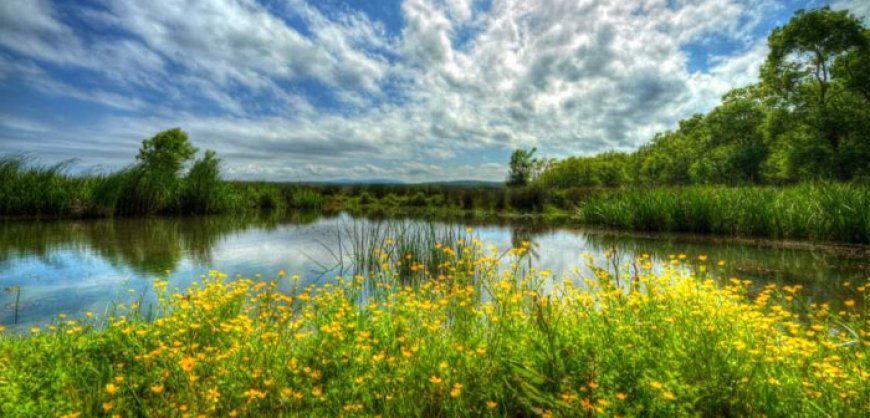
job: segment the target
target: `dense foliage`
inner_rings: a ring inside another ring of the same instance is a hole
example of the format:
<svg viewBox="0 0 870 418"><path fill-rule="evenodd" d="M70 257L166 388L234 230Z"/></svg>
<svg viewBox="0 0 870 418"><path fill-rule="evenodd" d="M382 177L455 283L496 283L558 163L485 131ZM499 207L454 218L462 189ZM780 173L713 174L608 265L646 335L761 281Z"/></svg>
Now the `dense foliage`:
<svg viewBox="0 0 870 418"><path fill-rule="evenodd" d="M773 30L768 39L770 53L761 69L761 80L756 84L733 90L724 96L721 104L706 115L696 115L680 122L676 130L657 134L652 142L631 153L607 153L591 157L574 157L555 162L540 175L539 182L550 187L614 186L623 185L750 184L778 184L820 179L843 181L870 178L870 31L859 19L845 11L835 11L825 8L799 12L784 26Z"/></svg>
<svg viewBox="0 0 870 418"><path fill-rule="evenodd" d="M229 280L215 271L182 293L158 278L154 285L159 304L154 320L141 302L120 306L108 317L60 318L51 326L30 329L31 336L0 333L0 413L4 416L391 416L864 416L868 411L870 356L867 283L847 284L851 296L836 306L807 303L797 286L757 289L736 279L723 286L706 277L719 263L700 254L693 262L685 255L674 255L660 264L642 256L618 273L590 266L594 274L559 277L526 266L524 244L504 258L474 240L438 249L445 261L420 282L408 282L394 272L406 263L420 267L413 256L385 248L379 253L385 268L369 278L357 277L322 286L299 287L299 278L281 274L273 281Z"/></svg>
<svg viewBox="0 0 870 418"><path fill-rule="evenodd" d="M535 179L543 167L543 161L533 157L537 150L535 147L529 150L523 149L518 149L513 152L509 164L509 171L506 184L512 187L527 185Z"/></svg>

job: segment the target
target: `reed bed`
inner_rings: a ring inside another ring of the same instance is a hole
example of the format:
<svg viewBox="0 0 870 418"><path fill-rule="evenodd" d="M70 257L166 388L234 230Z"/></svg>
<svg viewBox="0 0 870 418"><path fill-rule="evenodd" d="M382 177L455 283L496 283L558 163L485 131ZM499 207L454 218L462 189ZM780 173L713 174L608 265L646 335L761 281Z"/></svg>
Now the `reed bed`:
<svg viewBox="0 0 870 418"><path fill-rule="evenodd" d="M197 161L184 177L169 177L134 166L111 174L74 176L67 173L68 164L49 166L32 165L22 158L0 158L0 215L34 217L231 213L260 210L292 211L321 210L330 212L347 211L358 214L398 216L413 213L436 217L452 214L543 215L549 219L566 218L573 213L580 222L633 230L660 232L682 232L870 244L870 185L858 183L811 183L788 186L701 186L646 188L635 187L611 189L601 188L552 190L535 185L523 188L469 186L401 185L336 186L268 183L264 182L229 182L220 180L219 161L212 156Z"/></svg>
<svg viewBox="0 0 870 418"><path fill-rule="evenodd" d="M218 161L212 157L197 161L185 176L147 171L135 165L109 174L93 174L73 175L69 173L70 162L49 166L33 164L24 157L2 157L0 161L0 215L37 218L70 217L101 217L117 215L188 214L207 214L241 212L262 209L280 209L288 206L289 197L285 198L284 191L274 184L262 183L234 183L221 180ZM302 203L310 206L310 199Z"/></svg>
<svg viewBox="0 0 870 418"><path fill-rule="evenodd" d="M407 283L417 283L428 278L432 271L437 271L444 263L449 261L451 252L456 253L463 244L473 241L472 230L429 222L424 223L404 220L383 220L368 222L354 222L346 225L338 234L341 246L347 243L347 261L351 263L354 273L375 277L388 269Z"/></svg>
<svg viewBox="0 0 870 418"><path fill-rule="evenodd" d="M0 416L383 416L388 417L435 416L867 416L870 403L870 314L866 283L845 283L852 295L840 305L814 304L802 297L800 287L767 287L750 298L747 283L736 279L719 286L705 272L717 269L702 256L692 261L682 255L657 264L642 256L618 276L590 265L595 274L553 274L526 264L527 245L502 254L474 239L435 246L445 257L425 282L403 281L399 258L379 256L385 265L372 277L350 277L319 286L300 287L300 278L280 273L261 282L212 272L186 289L175 289L159 278L153 283L159 304L154 320L139 303L116 306L108 317L59 318L52 324L25 333L0 333ZM380 254L402 254L402 249L382 248Z"/></svg>
<svg viewBox="0 0 870 418"><path fill-rule="evenodd" d="M749 186L743 187L704 186L644 189L628 188L591 196L578 208L584 222L634 230L708 233L739 236L753 236L792 239L806 239L870 244L870 186L858 184L832 183L820 183L783 187Z"/></svg>

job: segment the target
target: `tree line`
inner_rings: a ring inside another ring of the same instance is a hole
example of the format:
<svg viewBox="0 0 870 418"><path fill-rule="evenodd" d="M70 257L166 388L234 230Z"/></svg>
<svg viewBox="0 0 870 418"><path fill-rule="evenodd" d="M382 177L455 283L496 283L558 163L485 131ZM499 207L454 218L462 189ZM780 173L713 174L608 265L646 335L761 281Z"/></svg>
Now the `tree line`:
<svg viewBox="0 0 870 418"><path fill-rule="evenodd" d="M849 181L870 179L870 30L852 13L824 8L798 11L786 25L774 29L768 37L769 53L760 70L760 78L757 83L733 90L724 95L720 104L707 114L696 114L679 122L677 129L658 134L648 143L631 153L608 152L588 157L572 157L561 160L542 160L534 158L534 150L518 150L512 155L508 185L533 183L548 187L609 187L626 185L747 184L785 184L816 180Z"/></svg>

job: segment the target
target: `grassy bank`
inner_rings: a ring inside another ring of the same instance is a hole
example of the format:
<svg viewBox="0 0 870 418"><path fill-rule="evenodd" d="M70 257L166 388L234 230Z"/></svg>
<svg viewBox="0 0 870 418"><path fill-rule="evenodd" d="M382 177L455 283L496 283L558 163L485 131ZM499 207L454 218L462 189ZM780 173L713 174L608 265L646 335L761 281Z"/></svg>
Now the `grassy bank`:
<svg viewBox="0 0 870 418"><path fill-rule="evenodd" d="M727 235L834 241L856 243L870 243L870 186L854 184L835 184L827 183L780 187L749 186L736 188L707 186L648 189L620 189L590 197L579 206L582 220L589 223L642 231L709 233Z"/></svg>
<svg viewBox="0 0 870 418"><path fill-rule="evenodd" d="M535 212L543 209L546 193L539 189L508 189L503 187L427 185L340 185L228 181L222 180L215 161L198 162L183 176L161 176L135 165L111 174L73 175L69 173L69 163L50 166L34 164L24 158L2 158L0 162L0 216L27 218L129 216L133 215L234 213L259 210L344 210L360 213L393 215L414 211L421 213L442 214L468 212Z"/></svg>
<svg viewBox="0 0 870 418"><path fill-rule="evenodd" d="M813 240L854 243L870 243L870 185L858 183L817 183L788 186L710 186L547 189L537 185L515 188L500 186L458 186L431 184L409 185L341 185L224 181L219 179L217 169L204 164L180 178L157 180L135 167L108 175L74 176L67 174L65 166L33 166L20 159L0 160L0 215L10 217L79 217L125 215L231 213L258 211L346 211L359 215L403 216L411 215L443 218L470 215L481 217L531 215L555 219L573 218L584 223L639 231L704 233L738 236Z"/></svg>
<svg viewBox="0 0 870 418"><path fill-rule="evenodd" d="M356 278L321 287L297 288L298 279L279 273L274 281L228 280L217 271L185 291L168 289L165 281L154 282L161 306L155 311L136 304L118 307L108 319L60 317L51 327L30 330L31 336L0 333L0 413L4 416L198 416L641 416L858 416L868 414L870 356L867 284L850 284L854 296L841 307L805 304L798 288L767 288L750 299L742 281L721 288L704 275L717 267L700 258L690 270L680 269L689 260L673 259L658 274L646 259L639 259L633 274L614 277L600 269L593 277L572 277L564 282L545 272L525 271L522 246L502 260L474 240L459 248L439 247L446 260L425 280L406 286L392 272L415 259L386 248L380 252L385 267L368 279Z"/></svg>
<svg viewBox="0 0 870 418"><path fill-rule="evenodd" d="M49 166L35 165L22 158L0 158L0 214L11 217L37 218L68 217L98 217L120 215L179 214L202 214L236 212L254 209L270 209L280 204L282 200L278 188L270 185L251 183L240 184L221 181L217 172L209 172L209 168L195 165L187 175L180 177L159 175L136 166L108 174L82 175L72 175L68 173L68 164Z"/></svg>

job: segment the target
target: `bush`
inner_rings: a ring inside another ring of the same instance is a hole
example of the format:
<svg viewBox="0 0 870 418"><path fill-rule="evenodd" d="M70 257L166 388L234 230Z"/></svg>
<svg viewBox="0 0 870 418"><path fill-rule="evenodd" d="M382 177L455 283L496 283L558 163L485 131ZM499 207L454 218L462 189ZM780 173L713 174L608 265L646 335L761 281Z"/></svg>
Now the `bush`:
<svg viewBox="0 0 870 418"><path fill-rule="evenodd" d="M545 190L538 186L533 185L528 187L514 188L509 190L509 197L510 205L513 209L526 212L540 212L546 203L547 196Z"/></svg>
<svg viewBox="0 0 870 418"><path fill-rule="evenodd" d="M289 207L298 209L311 210L321 209L326 203L326 198L319 192L315 190L307 188L296 188L289 191L290 196L289 203Z"/></svg>
<svg viewBox="0 0 870 418"><path fill-rule="evenodd" d="M220 161L216 156L214 152L209 150L205 154L203 158L195 162L184 180L184 188L181 200L181 210L186 213L218 213L226 211L229 205L228 195L229 191L226 185L220 178Z"/></svg>

